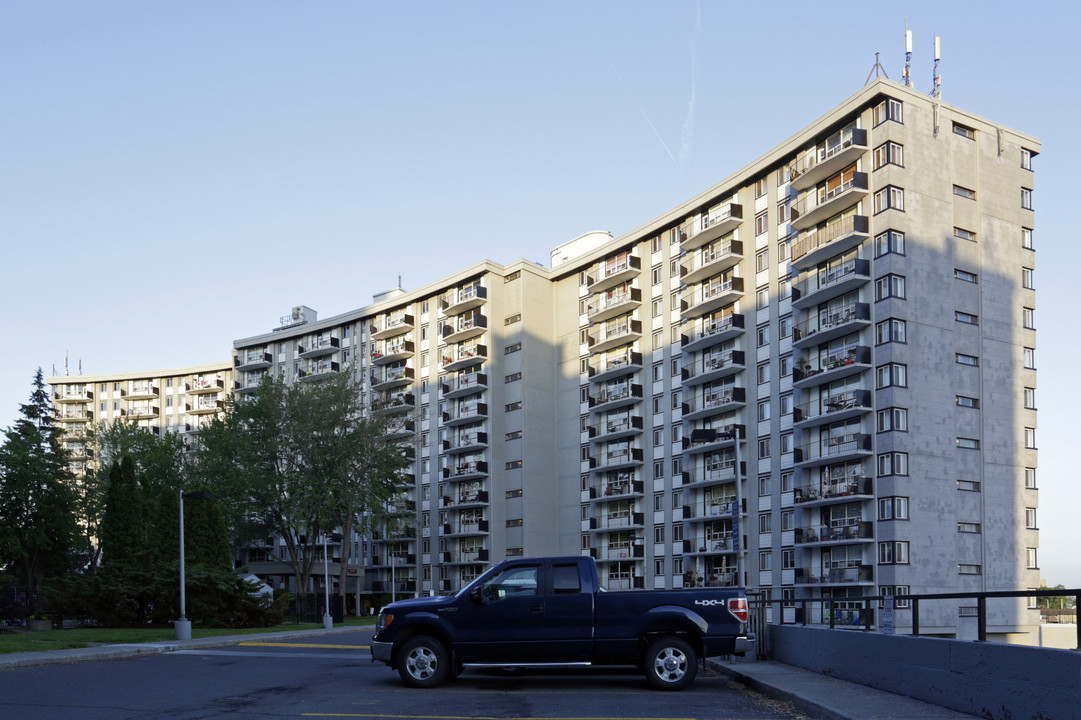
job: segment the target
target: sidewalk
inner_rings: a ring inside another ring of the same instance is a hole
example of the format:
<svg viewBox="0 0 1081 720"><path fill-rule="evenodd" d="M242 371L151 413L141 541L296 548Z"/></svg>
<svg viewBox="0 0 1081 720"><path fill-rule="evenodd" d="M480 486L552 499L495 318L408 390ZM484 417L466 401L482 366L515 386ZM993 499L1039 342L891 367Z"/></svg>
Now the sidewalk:
<svg viewBox="0 0 1081 720"><path fill-rule="evenodd" d="M116 644L93 647L20 653L0 654L0 670L49 664L118 659L183 650L224 647L240 643L257 641L266 642L362 631L369 628L362 626L343 626L330 629L323 628L202 638L183 641L175 640L133 644Z"/></svg>
<svg viewBox="0 0 1081 720"><path fill-rule="evenodd" d="M740 681L752 689L772 698L791 702L799 711L816 720L978 720L978 716L962 713L930 704L905 696L895 694L834 678L777 662L734 659L731 661L709 661L710 667Z"/></svg>

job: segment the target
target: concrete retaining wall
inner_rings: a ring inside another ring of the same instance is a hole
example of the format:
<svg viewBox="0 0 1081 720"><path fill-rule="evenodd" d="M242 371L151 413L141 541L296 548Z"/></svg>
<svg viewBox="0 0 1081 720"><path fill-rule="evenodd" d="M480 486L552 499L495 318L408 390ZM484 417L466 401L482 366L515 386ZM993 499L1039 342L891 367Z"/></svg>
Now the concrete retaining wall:
<svg viewBox="0 0 1081 720"><path fill-rule="evenodd" d="M1075 720L1081 716L1081 652L1076 651L906 636L891 636L867 632L833 630L787 625L769 627L769 652L771 659L831 676L918 699L955 710L995 720Z"/></svg>

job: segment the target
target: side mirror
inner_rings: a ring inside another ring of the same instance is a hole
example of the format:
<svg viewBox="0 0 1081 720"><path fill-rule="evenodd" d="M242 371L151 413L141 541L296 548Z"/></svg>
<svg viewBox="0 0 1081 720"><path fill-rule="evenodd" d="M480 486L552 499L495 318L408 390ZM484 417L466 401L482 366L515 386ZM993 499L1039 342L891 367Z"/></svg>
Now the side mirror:
<svg viewBox="0 0 1081 720"><path fill-rule="evenodd" d="M482 596L479 588L470 592L469 597L470 601L476 604L482 604Z"/></svg>

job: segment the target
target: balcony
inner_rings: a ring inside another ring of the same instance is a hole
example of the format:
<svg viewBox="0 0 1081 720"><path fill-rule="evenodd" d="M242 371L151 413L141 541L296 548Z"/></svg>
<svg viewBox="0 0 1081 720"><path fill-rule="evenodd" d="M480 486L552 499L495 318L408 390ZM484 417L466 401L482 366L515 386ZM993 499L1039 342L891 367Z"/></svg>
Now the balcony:
<svg viewBox="0 0 1081 720"><path fill-rule="evenodd" d="M442 473L443 479L453 482L484 478L488 476L488 471L489 467L487 462L482 460L473 460L467 461L460 459L459 461L449 466L442 468Z"/></svg>
<svg viewBox="0 0 1081 720"><path fill-rule="evenodd" d="M442 420L445 425L450 426L456 426L484 419L488 417L488 404L479 402L472 402L453 406L442 413Z"/></svg>
<svg viewBox="0 0 1081 720"><path fill-rule="evenodd" d="M721 389L709 390L690 397L682 405L682 420L691 420L720 414L737 409L745 404L745 388L728 385Z"/></svg>
<svg viewBox="0 0 1081 720"><path fill-rule="evenodd" d="M609 576L603 587L610 591L621 591L639 589L645 589L645 580L644 576Z"/></svg>
<svg viewBox="0 0 1081 720"><path fill-rule="evenodd" d="M186 388L187 394L196 394L220 392L224 391L224 380L220 377L204 377L194 376Z"/></svg>
<svg viewBox="0 0 1081 720"><path fill-rule="evenodd" d="M461 342L483 334L487 328L487 317L477 311L469 315L461 316L448 321L443 327L443 340L449 344Z"/></svg>
<svg viewBox="0 0 1081 720"><path fill-rule="evenodd" d="M702 353L688 366L683 367L681 373L682 381L685 386L702 384L734 375L745 369L744 351L730 350L722 353Z"/></svg>
<svg viewBox="0 0 1081 720"><path fill-rule="evenodd" d="M794 363L793 376L794 387L807 388L837 380L871 368L871 348L867 346L855 346L841 349L826 355L812 353L811 358L797 357Z"/></svg>
<svg viewBox="0 0 1081 720"><path fill-rule="evenodd" d="M627 510L618 510L602 514L597 517L590 518L590 530L603 532L608 531L644 528L644 513Z"/></svg>
<svg viewBox="0 0 1081 720"><path fill-rule="evenodd" d="M373 412L380 414L387 414L407 411L412 410L415 406L415 396L410 392L400 392L396 393L383 393L373 394L372 407Z"/></svg>
<svg viewBox="0 0 1081 720"><path fill-rule="evenodd" d="M838 179L837 184L823 185L814 190L810 190L793 206L791 224L797 230L806 230L852 206L868 194L868 175L862 172L853 172L845 179Z"/></svg>
<svg viewBox="0 0 1081 720"><path fill-rule="evenodd" d="M483 305L487 299L487 287L474 284L466 288L450 291L443 296L440 301L441 308L445 315L452 316L460 314Z"/></svg>
<svg viewBox="0 0 1081 720"><path fill-rule="evenodd" d="M848 128L802 156L791 166L791 187L800 192L812 187L854 163L867 149L867 133L866 129Z"/></svg>
<svg viewBox="0 0 1081 720"><path fill-rule="evenodd" d="M126 398L129 400L149 398L157 398L159 394L159 388L155 383L149 382L142 382L134 383L130 384Z"/></svg>
<svg viewBox="0 0 1081 720"><path fill-rule="evenodd" d="M590 439L597 441L607 441L635 435L643 431L644 427L644 419L640 416L628 416L620 418L603 420L588 425L587 429Z"/></svg>
<svg viewBox="0 0 1081 720"><path fill-rule="evenodd" d="M243 394L255 392L259 387L266 372L255 372L253 373L248 373L247 377L243 380L234 381L234 392Z"/></svg>
<svg viewBox="0 0 1081 720"><path fill-rule="evenodd" d="M869 304L856 302L827 310L809 311L809 318L797 324L793 333L793 347L804 348L821 344L854 332L871 324Z"/></svg>
<svg viewBox="0 0 1081 720"><path fill-rule="evenodd" d="M794 408L794 414L793 421L797 427L804 428L846 420L863 414L872 410L872 392L868 390L856 389L830 395L823 398L817 397L808 402Z"/></svg>
<svg viewBox="0 0 1081 720"><path fill-rule="evenodd" d="M859 521L858 523L843 525L813 525L794 529L794 544L815 544L820 545L827 544L850 543L854 541L874 541L873 522L869 521Z"/></svg>
<svg viewBox="0 0 1081 720"><path fill-rule="evenodd" d="M812 269L809 277L797 283L792 290L792 306L801 309L812 307L855 290L870 281L870 264L868 260L855 259L846 262L840 267Z"/></svg>
<svg viewBox="0 0 1081 720"><path fill-rule="evenodd" d="M459 370L482 363L487 360L487 347L482 344L473 344L465 346L449 347L445 349L442 359L443 370L448 372Z"/></svg>
<svg viewBox="0 0 1081 720"><path fill-rule="evenodd" d="M637 277L641 270L641 259L635 256L626 255L620 258L600 262L598 268L586 275L586 285L590 292L596 293L629 281Z"/></svg>
<svg viewBox="0 0 1081 720"><path fill-rule="evenodd" d="M808 584L825 585L874 585L874 565L857 564L848 566L821 568L794 568L794 582L798 585ZM839 561L839 565L845 561Z"/></svg>
<svg viewBox="0 0 1081 720"><path fill-rule="evenodd" d="M641 401L643 397L643 387L637 384L624 385L614 388L601 388L597 393L589 395L589 405L591 412L599 413L633 405Z"/></svg>
<svg viewBox="0 0 1081 720"><path fill-rule="evenodd" d="M377 340L402 334L411 331L414 327L414 315L407 313L400 313L383 317L381 322L373 323L369 328L372 340Z"/></svg>
<svg viewBox="0 0 1081 720"><path fill-rule="evenodd" d="M234 366L237 371L248 371L261 369L269 367L272 363L272 358L270 353L263 350L253 350L249 351L240 351L234 359Z"/></svg>
<svg viewBox="0 0 1081 720"><path fill-rule="evenodd" d="M689 352L712 346L734 338L744 332L745 321L742 314L730 314L722 318L716 319L704 319L696 322L692 325L691 332L681 335L681 347L684 352Z"/></svg>
<svg viewBox="0 0 1081 720"><path fill-rule="evenodd" d="M129 405L126 415L129 418L134 420L155 418L159 416L160 411L158 405L146 404L141 404L137 405Z"/></svg>
<svg viewBox="0 0 1081 720"><path fill-rule="evenodd" d="M340 364L334 361L324 360L322 361L309 363L306 367L300 369L297 374L299 380L304 381L314 381L339 372L340 370Z"/></svg>
<svg viewBox="0 0 1081 720"><path fill-rule="evenodd" d="M58 409L56 416L56 420L63 423L78 423L89 422L93 420L94 414L85 406L71 406Z"/></svg>
<svg viewBox="0 0 1081 720"><path fill-rule="evenodd" d="M488 447L488 433L480 431L474 431L470 432L463 432L454 437L442 441L442 447L443 451L449 454L459 454L481 450Z"/></svg>
<svg viewBox="0 0 1081 720"><path fill-rule="evenodd" d="M440 507L445 508L464 509L468 507L477 507L489 504L489 492L482 490L460 490L456 495L444 496L440 497Z"/></svg>
<svg viewBox="0 0 1081 720"><path fill-rule="evenodd" d="M57 403L68 403L87 402L92 401L94 396L92 391L84 387L80 388L64 387L53 393L53 400Z"/></svg>
<svg viewBox="0 0 1081 720"><path fill-rule="evenodd" d="M794 502L808 507L835 504L861 499L872 499L874 495L872 478L860 475L844 475L834 479L830 478L801 485L794 488Z"/></svg>
<svg viewBox="0 0 1081 720"><path fill-rule="evenodd" d="M702 487L722 483L729 483L734 482L736 475L734 458L729 457L718 459L711 459L698 463L690 469L682 472L680 486L684 488ZM741 461L740 470L740 478L746 478L746 463Z"/></svg>
<svg viewBox="0 0 1081 720"><path fill-rule="evenodd" d="M641 465L643 461L643 450L639 448L623 448L615 450L602 450L597 458L597 462L594 469L601 472L605 472L633 468Z"/></svg>
<svg viewBox="0 0 1081 720"><path fill-rule="evenodd" d="M587 335L590 351L594 353L600 352L633 342L641 336L642 328L641 321L630 319L629 315L624 321L616 323L608 323L595 327L589 331Z"/></svg>
<svg viewBox="0 0 1081 720"><path fill-rule="evenodd" d="M746 441L746 430L743 424L729 424L719 427L693 429L689 437L685 435L680 442L685 454L699 454L716 451L730 447L734 447L735 441L734 433L738 432L741 442Z"/></svg>
<svg viewBox="0 0 1081 720"><path fill-rule="evenodd" d="M373 371L371 379L371 387L373 391L379 391L407 385L412 383L414 379L414 369L409 367L396 367L392 368L387 368L384 372L380 373Z"/></svg>
<svg viewBox="0 0 1081 720"><path fill-rule="evenodd" d="M871 435L860 433L852 433L843 435L824 437L795 449L795 462L797 467L809 467L850 460L857 460L870 455L872 451Z"/></svg>
<svg viewBox="0 0 1081 720"><path fill-rule="evenodd" d="M488 550L482 547L471 547L469 548L460 548L457 553L447 552L441 553L443 565L462 565L485 564L489 562L490 554Z"/></svg>
<svg viewBox="0 0 1081 720"><path fill-rule="evenodd" d="M739 226L743 222L742 206L735 203L727 203L704 215L696 222L691 227L689 232L681 229L680 245L682 251L691 251L722 237Z"/></svg>
<svg viewBox="0 0 1081 720"><path fill-rule="evenodd" d="M744 279L740 277L732 277L727 280L702 283L693 291L691 300L681 300L682 315L686 318L694 318L722 308L733 303L744 295Z"/></svg>
<svg viewBox="0 0 1081 720"><path fill-rule="evenodd" d="M471 372L458 375L445 377L441 382L440 387L442 395L446 400L478 393L488 388L488 379L486 374L479 372Z"/></svg>
<svg viewBox="0 0 1081 720"><path fill-rule="evenodd" d="M415 430L415 423L411 420L401 419L387 424L384 439L391 441L403 439L414 434Z"/></svg>
<svg viewBox="0 0 1081 720"><path fill-rule="evenodd" d="M218 412L223 409L223 401L219 399L208 397L200 397L194 400L193 405L188 412L191 414L209 414Z"/></svg>
<svg viewBox="0 0 1081 720"><path fill-rule="evenodd" d="M683 520L729 520L737 515L737 499L733 496L721 497L703 498L693 504L687 504L683 506Z"/></svg>
<svg viewBox="0 0 1081 720"><path fill-rule="evenodd" d="M487 535L489 531L489 521L481 519L474 522L460 521L456 523L448 523L444 525L442 535L445 537L466 536Z"/></svg>
<svg viewBox="0 0 1081 720"><path fill-rule="evenodd" d="M707 246L696 252L686 261L681 264L680 273L680 279L683 284L690 285L727 270L739 264L743 257L743 245L741 241L733 240L727 240L715 245Z"/></svg>
<svg viewBox="0 0 1081 720"><path fill-rule="evenodd" d="M623 291L610 294L601 293L587 305L587 317L591 323L597 323L630 312L641 305L641 290L637 288L631 288Z"/></svg>
<svg viewBox="0 0 1081 720"><path fill-rule="evenodd" d="M298 347L299 353L299 357L305 359L320 357L334 353L339 349L340 343L339 339L335 337L326 336L313 339L311 342Z"/></svg>
<svg viewBox="0 0 1081 720"><path fill-rule="evenodd" d="M611 500L626 499L640 495L644 492L644 482L632 480L634 473L620 473L619 479L591 484L588 488L586 494L589 500Z"/></svg>
<svg viewBox="0 0 1081 720"><path fill-rule="evenodd" d="M632 544L628 541L622 542L610 543L600 548L590 548L591 556L599 563L614 562L644 558L644 545L638 544Z"/></svg>
<svg viewBox="0 0 1081 720"><path fill-rule="evenodd" d="M603 381L632 373L642 368L642 354L628 349L617 355L602 355L594 358L589 362L588 375L591 380L598 381Z"/></svg>
<svg viewBox="0 0 1081 720"><path fill-rule="evenodd" d="M866 215L851 215L812 231L801 234L793 246L791 263L793 268L803 271L857 246L869 237L869 223Z"/></svg>

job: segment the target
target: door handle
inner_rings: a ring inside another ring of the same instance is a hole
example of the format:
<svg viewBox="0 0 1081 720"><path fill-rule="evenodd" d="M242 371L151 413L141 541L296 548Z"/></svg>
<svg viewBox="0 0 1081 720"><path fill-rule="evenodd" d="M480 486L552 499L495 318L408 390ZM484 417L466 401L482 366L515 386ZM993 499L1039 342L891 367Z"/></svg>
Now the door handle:
<svg viewBox="0 0 1081 720"><path fill-rule="evenodd" d="M542 614L544 610L543 605L530 605L529 608L529 614Z"/></svg>

